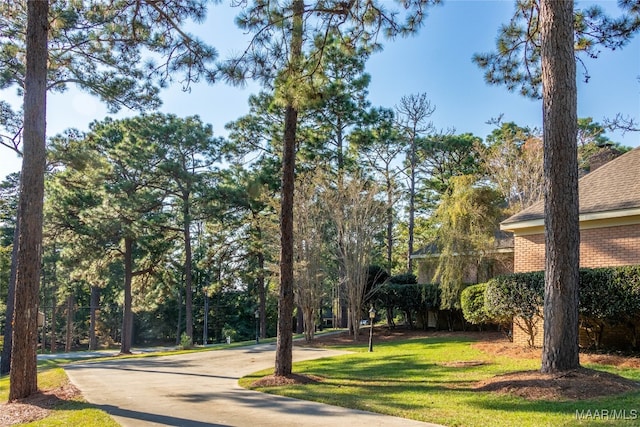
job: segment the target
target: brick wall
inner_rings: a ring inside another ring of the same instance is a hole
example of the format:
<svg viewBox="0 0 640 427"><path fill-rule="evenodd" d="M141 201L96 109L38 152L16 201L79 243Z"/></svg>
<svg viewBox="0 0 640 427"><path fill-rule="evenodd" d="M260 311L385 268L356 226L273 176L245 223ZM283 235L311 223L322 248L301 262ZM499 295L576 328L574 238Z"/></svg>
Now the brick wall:
<svg viewBox="0 0 640 427"><path fill-rule="evenodd" d="M533 234L535 235L516 236L514 239L514 272L522 272L539 271L544 270L545 257L544 234Z"/></svg>
<svg viewBox="0 0 640 427"><path fill-rule="evenodd" d="M640 224L581 230L580 259L580 267L600 267L630 265L640 264ZM544 270L544 234L533 234L535 235L515 236L514 272L523 272Z"/></svg>
<svg viewBox="0 0 640 427"><path fill-rule="evenodd" d="M590 268L640 264L640 224L581 230L580 242L580 266ZM514 272L544 271L545 265L544 234L533 234L535 235L516 236L514 242L515 251L514 258ZM513 326L513 342L518 345L527 346L528 335L514 324ZM629 332L623 328L617 328L616 334L610 334L614 331L607 331L607 335L620 335L618 337L608 336L604 344L609 344L613 341L619 342ZM543 325L541 321L537 328L538 332L534 340L536 346L541 348L543 337ZM581 345L588 345L588 341L585 336L581 336Z"/></svg>
<svg viewBox="0 0 640 427"><path fill-rule="evenodd" d="M519 346L524 347L529 347L529 336L527 332L520 327L514 322L512 326L512 331L513 343ZM542 317L537 317L534 326L535 335L534 338L534 347L542 347L543 343L543 321Z"/></svg>
<svg viewBox="0 0 640 427"><path fill-rule="evenodd" d="M437 269L438 259L429 257L430 258L425 258L416 260L418 267L417 281L421 284L433 283L434 275Z"/></svg>
<svg viewBox="0 0 640 427"><path fill-rule="evenodd" d="M633 265L640 264L640 225L630 225L604 228L590 229L581 231L581 240L580 263L582 267L595 267L614 266Z"/></svg>
<svg viewBox="0 0 640 427"><path fill-rule="evenodd" d="M640 322L635 322L635 324L627 324L605 325L602 337L602 342L600 343L603 348L614 348L624 350L637 350L638 343L634 342L634 332L633 327L637 332L640 327ZM581 347L589 348L594 346L593 341L595 337L593 330L590 337L586 329L581 326L579 333L579 342Z"/></svg>

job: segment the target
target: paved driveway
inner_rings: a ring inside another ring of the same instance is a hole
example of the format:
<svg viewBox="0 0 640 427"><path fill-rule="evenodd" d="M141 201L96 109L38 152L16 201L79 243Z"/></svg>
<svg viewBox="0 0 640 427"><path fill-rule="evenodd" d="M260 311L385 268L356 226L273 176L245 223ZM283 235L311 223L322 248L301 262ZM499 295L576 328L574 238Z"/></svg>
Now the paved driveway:
<svg viewBox="0 0 640 427"><path fill-rule="evenodd" d="M258 427L351 425L356 426L431 426L429 424L310 402L270 395L244 389L236 384L239 378L252 372L273 366L276 346L270 343L241 348L159 357L113 360L67 365L65 369L71 381L80 389L87 400L109 413L123 426L245 426ZM341 355L342 351L294 347L294 360L299 361Z"/></svg>

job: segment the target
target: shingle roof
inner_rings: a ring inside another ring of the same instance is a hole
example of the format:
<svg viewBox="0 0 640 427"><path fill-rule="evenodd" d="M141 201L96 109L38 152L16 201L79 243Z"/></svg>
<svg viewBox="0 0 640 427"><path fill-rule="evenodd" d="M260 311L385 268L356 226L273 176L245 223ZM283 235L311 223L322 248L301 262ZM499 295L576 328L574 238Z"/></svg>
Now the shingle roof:
<svg viewBox="0 0 640 427"><path fill-rule="evenodd" d="M579 207L580 214L603 212L637 208L640 208L640 146L620 156L581 178L579 182ZM504 225L544 218L544 201L539 201L528 208L510 217L501 223Z"/></svg>

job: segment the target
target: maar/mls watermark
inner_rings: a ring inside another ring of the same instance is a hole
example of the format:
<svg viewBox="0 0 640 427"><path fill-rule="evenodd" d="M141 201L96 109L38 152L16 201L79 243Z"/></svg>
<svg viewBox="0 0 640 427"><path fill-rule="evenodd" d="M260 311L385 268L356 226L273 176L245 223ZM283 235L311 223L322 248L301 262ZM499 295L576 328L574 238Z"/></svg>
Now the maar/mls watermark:
<svg viewBox="0 0 640 427"><path fill-rule="evenodd" d="M596 409L576 410L575 415L577 420L638 420L640 413L640 411L636 409L606 409Z"/></svg>

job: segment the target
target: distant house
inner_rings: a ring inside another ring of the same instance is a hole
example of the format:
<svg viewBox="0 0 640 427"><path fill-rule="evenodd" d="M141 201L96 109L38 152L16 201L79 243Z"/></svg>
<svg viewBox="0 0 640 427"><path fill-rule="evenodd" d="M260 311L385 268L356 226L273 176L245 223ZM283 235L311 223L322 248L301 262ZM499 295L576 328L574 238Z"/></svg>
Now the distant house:
<svg viewBox="0 0 640 427"><path fill-rule="evenodd" d="M640 264L640 148L636 148L593 170L579 180L580 266L589 268ZM514 272L524 272L545 270L544 218L544 203L541 201L501 222L501 230L514 233ZM526 337L514 327L514 343L526 343ZM536 345L541 345L542 341L542 327L536 339Z"/></svg>
<svg viewBox="0 0 640 427"><path fill-rule="evenodd" d="M507 274L513 272L513 235L507 232L497 231L495 235L495 245L494 250L484 256L480 262L465 262L461 260L460 266L464 268L463 277L463 282L469 284L481 283L501 274ZM437 270L440 254L437 242L432 242L412 254L411 258L416 261L418 272L417 282L421 284L438 283L439 281L435 274ZM436 310L428 312L427 326L435 328L440 327Z"/></svg>
<svg viewBox="0 0 640 427"><path fill-rule="evenodd" d="M461 263L464 269L463 279L464 283L481 283L501 274L507 274L513 272L514 240L511 232L497 231L495 234L495 243L494 250L487 254L480 263ZM417 283L434 283L438 281L435 275L439 261L440 253L437 242L432 242L412 254L411 258L417 261L418 272Z"/></svg>

